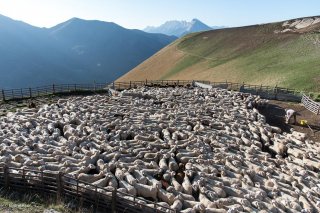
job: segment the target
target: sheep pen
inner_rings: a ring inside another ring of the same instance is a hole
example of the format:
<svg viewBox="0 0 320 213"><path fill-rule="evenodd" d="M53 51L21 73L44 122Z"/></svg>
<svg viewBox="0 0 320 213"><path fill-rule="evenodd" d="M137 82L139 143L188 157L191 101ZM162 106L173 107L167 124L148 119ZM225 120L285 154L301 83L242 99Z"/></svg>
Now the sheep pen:
<svg viewBox="0 0 320 213"><path fill-rule="evenodd" d="M290 133L284 133L278 128L267 124L265 117L255 109L247 109L247 101L252 100L263 106L266 102L258 97L216 88L209 89L193 88L164 88L142 87L123 91L117 96L98 95L60 99L55 103L41 106L40 109L22 109L0 118L0 162L12 168L23 168L41 171L59 172L100 187L112 189L145 199L153 201L181 212L320 212L320 149L318 143L307 139L305 134L294 131Z"/></svg>

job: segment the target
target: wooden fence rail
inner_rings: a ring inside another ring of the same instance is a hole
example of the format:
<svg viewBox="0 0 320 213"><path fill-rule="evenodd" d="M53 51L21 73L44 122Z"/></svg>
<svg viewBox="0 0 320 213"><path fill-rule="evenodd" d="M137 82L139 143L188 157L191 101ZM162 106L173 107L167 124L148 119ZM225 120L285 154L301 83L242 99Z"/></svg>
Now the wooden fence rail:
<svg viewBox="0 0 320 213"><path fill-rule="evenodd" d="M2 90L0 94L0 101L7 101L28 98L32 98L46 95L57 94L67 94L75 92L89 92L106 91L110 88L117 90L122 90L131 88L135 88L141 86L158 86L162 87L173 86L182 86L193 85L194 82L198 82L210 85L217 88L221 88L225 89L258 95L262 98L273 100L300 102L303 96L303 92L292 89L259 85L252 85L243 83L223 82L214 82L199 80L147 80L143 81L137 81L119 82L105 83L83 84L63 84L55 85L55 84L46 86L31 88L27 88L7 90ZM317 114L314 109L314 105L308 104L307 107ZM308 99L304 99L305 102Z"/></svg>
<svg viewBox="0 0 320 213"><path fill-rule="evenodd" d="M305 95L303 95L302 100L303 101L301 101L305 108L314 113L317 115L320 115L320 103L318 103L312 100L312 99Z"/></svg>
<svg viewBox="0 0 320 213"><path fill-rule="evenodd" d="M160 213L164 212L173 213L177 212L174 210L150 201L124 193L119 192L116 190L111 190L78 180L66 174L55 172L47 172L24 169L10 168L5 165L0 167L0 187L1 187L7 190L17 191L23 193L34 193L44 197L49 196L54 197L58 201L63 201L72 200L77 202L78 209L87 206L92 207L94 212L98 211L101 212L128 212L139 213L143 212L150 213L156 212Z"/></svg>
<svg viewBox="0 0 320 213"><path fill-rule="evenodd" d="M195 82L203 83L208 84L216 88L220 88L248 93L255 95L260 95L262 98L274 100L289 101L300 102L303 94L303 92L292 89L277 87L266 86L260 85L252 85L243 83L223 82L214 82L199 80L155 80L151 81L150 79L145 81L141 81L119 82L112 82L109 87L116 90L122 90L132 88L139 86L182 86L191 85Z"/></svg>
<svg viewBox="0 0 320 213"><path fill-rule="evenodd" d="M5 101L15 100L22 99L38 97L48 95L63 93L82 92L87 92L85 91L93 92L101 90L105 90L108 84L106 83L95 83L93 84L62 84L56 85L54 84L50 85L31 88L9 89L11 90L1 90L0 96L0 100Z"/></svg>

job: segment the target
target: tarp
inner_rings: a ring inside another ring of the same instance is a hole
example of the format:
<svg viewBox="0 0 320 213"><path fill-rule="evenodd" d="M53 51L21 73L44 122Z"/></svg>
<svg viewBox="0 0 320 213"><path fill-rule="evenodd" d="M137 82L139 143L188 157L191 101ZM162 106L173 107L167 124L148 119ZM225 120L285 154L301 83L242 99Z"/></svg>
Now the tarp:
<svg viewBox="0 0 320 213"><path fill-rule="evenodd" d="M109 96L118 96L119 94L119 92L113 89L109 88L108 90Z"/></svg>
<svg viewBox="0 0 320 213"><path fill-rule="evenodd" d="M214 88L210 85L197 82L194 82L194 85L198 87L204 88L205 89L209 89Z"/></svg>

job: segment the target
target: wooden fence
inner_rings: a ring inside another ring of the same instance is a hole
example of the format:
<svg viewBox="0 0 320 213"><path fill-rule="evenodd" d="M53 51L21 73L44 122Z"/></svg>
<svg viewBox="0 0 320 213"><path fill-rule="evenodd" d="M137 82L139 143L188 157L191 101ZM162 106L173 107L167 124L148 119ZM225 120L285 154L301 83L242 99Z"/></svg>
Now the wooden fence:
<svg viewBox="0 0 320 213"><path fill-rule="evenodd" d="M320 103L318 103L312 100L312 99L305 95L303 95L301 103L305 106L305 108L314 113L317 115L320 115Z"/></svg>
<svg viewBox="0 0 320 213"><path fill-rule="evenodd" d="M53 197L58 201L64 201L71 200L76 203L78 208L87 207L91 207L94 212L130 212L137 213L144 212L148 213L155 212L162 212L175 213L175 210L159 205L159 204L124 193L119 192L116 190L112 191L90 184L60 173L37 171L24 169L10 168L6 166L0 166L0 185L6 190L10 190L25 193L34 193L44 197Z"/></svg>
<svg viewBox="0 0 320 213"><path fill-rule="evenodd" d="M38 97L47 95L51 95L64 93L81 92L93 92L98 91L105 90L108 84L106 83L96 83L92 84L64 84L54 85L56 84L50 85L31 88L21 88L19 89L1 90L0 96L0 100L5 101L22 99Z"/></svg>
<svg viewBox="0 0 320 213"><path fill-rule="evenodd" d="M300 102L303 94L302 92L292 89L277 87L266 86L260 85L252 85L243 83L223 82L214 82L199 80L159 80L151 81L145 80L147 81L141 81L119 82L113 82L108 86L116 90L121 90L138 87L139 86L182 86L191 85L195 82L199 82L201 83L208 84L216 88L220 88L247 93L253 94L254 95L258 95L263 98L267 99L276 100L287 101Z"/></svg>
<svg viewBox="0 0 320 213"><path fill-rule="evenodd" d="M260 96L266 99L286 101L300 102L302 98L303 92L292 89L259 85L252 85L243 83L223 82L214 82L199 80L146 80L144 81L137 81L119 82L105 83L83 84L70 84L52 85L32 88L28 88L7 90L2 90L0 94L0 100L5 101L37 97L46 95L57 94L67 94L75 92L91 92L106 91L110 88L118 90L122 90L126 89L133 88L140 86L158 86L162 87L171 86L183 86L192 85L196 81L201 83L208 84L212 85L213 87L220 88L247 93Z"/></svg>

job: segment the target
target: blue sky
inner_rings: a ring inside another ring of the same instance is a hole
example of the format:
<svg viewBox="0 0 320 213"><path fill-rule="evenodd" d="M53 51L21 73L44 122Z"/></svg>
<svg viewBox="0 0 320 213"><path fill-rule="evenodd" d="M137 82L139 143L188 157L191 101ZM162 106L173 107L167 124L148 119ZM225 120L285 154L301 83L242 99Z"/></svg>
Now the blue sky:
<svg viewBox="0 0 320 213"><path fill-rule="evenodd" d="M294 18L308 16L320 15L320 0L222 0L0 0L0 14L10 17L17 20L21 20L35 26L44 27L50 27L74 17L107 21L114 22L127 28L131 28L142 29L149 25L159 25L168 20L189 20L197 18L211 26L215 25L222 26L241 26L279 21Z"/></svg>

